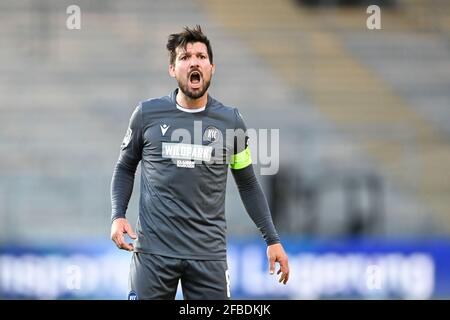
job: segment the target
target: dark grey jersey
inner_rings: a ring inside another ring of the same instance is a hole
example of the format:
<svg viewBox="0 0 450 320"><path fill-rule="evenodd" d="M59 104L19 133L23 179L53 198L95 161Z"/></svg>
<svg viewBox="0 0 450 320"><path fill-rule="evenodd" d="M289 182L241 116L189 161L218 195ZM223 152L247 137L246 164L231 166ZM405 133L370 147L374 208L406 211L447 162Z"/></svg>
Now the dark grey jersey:
<svg viewBox="0 0 450 320"><path fill-rule="evenodd" d="M185 259L226 260L225 193L228 167L235 171L240 171L252 165L245 132L245 125L237 109L228 107L208 96L208 100L205 110L198 112L187 112L176 105L176 89L171 95L142 102L135 110L131 118L129 127L121 147L121 151L112 182L112 218L124 217L131 194L134 175L137 165L141 160L141 175L139 216L136 229L138 238L135 244L135 251ZM252 217L269 244L279 241L264 198L257 197L258 201L262 201L263 210Z"/></svg>

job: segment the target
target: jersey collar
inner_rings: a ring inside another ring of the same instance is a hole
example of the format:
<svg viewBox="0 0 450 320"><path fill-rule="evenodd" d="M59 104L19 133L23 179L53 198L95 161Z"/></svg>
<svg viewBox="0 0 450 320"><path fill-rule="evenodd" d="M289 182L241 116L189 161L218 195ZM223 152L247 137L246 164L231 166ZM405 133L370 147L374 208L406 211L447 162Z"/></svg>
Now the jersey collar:
<svg viewBox="0 0 450 320"><path fill-rule="evenodd" d="M170 95L170 99L175 106L181 111L192 113L200 112L205 110L206 109L212 104L214 99L208 94L207 98L207 102L206 106L198 109L191 109L185 108L177 104L176 99L176 98L179 88L176 88Z"/></svg>

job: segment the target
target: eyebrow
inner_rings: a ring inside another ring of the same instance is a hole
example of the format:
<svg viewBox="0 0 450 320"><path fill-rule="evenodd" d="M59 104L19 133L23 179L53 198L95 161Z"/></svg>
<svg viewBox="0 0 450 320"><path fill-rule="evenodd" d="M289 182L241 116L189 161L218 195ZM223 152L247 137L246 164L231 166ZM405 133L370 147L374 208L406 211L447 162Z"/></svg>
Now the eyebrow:
<svg viewBox="0 0 450 320"><path fill-rule="evenodd" d="M178 54L179 56L184 55L189 55L189 56L194 54L197 55L204 55L208 56L208 53L206 52L198 51L194 53L192 53L187 51L183 51Z"/></svg>
<svg viewBox="0 0 450 320"><path fill-rule="evenodd" d="M186 55L190 55L194 54L197 55L201 54L208 55L208 52L200 51L194 52L194 53L186 51L187 50L182 50L184 51L179 51L178 54L180 56L184 54Z"/></svg>

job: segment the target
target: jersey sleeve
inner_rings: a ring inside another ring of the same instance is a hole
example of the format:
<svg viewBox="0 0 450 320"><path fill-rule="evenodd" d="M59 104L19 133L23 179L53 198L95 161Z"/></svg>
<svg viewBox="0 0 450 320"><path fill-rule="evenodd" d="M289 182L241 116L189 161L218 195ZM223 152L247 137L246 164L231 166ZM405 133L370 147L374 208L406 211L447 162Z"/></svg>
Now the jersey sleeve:
<svg viewBox="0 0 450 320"><path fill-rule="evenodd" d="M230 168L236 170L243 169L247 167L252 164L251 154L248 143L249 138L247 134L247 129L243 119L241 115L237 109L234 109L235 115L235 126L234 145L233 152L230 159Z"/></svg>
<svg viewBox="0 0 450 320"><path fill-rule="evenodd" d="M242 200L247 212L255 224L261 232L267 244L270 245L280 242L278 234L273 223L269 207L267 201L260 185L254 173L250 151L248 143L249 139L244 121L238 110L235 108L236 124L234 142L234 153L232 154L230 163L231 171L235 180Z"/></svg>
<svg viewBox="0 0 450 320"><path fill-rule="evenodd" d="M120 155L114 170L111 185L111 205L112 209L111 220L113 221L118 218L124 218L126 213L127 207L132 193L135 174L138 164L142 157L143 141L142 107L138 106L133 113L130 120L128 129L127 130L120 149Z"/></svg>
<svg viewBox="0 0 450 320"><path fill-rule="evenodd" d="M135 108L135 109L130 119L129 124L120 148L120 159L123 157L125 161L134 162L138 162L142 159L143 139L143 135L142 112L142 106L140 105Z"/></svg>

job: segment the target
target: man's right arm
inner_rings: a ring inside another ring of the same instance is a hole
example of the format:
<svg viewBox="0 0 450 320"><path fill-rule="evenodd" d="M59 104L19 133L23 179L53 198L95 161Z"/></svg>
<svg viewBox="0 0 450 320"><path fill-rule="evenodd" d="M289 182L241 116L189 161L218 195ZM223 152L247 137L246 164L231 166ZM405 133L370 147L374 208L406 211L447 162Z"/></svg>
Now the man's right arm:
<svg viewBox="0 0 450 320"><path fill-rule="evenodd" d="M111 222L119 218L125 218L126 212L133 188L135 174L138 164L142 157L143 140L142 107L140 104L134 111L131 117L128 129L122 143L119 157L113 173L111 184L111 203L112 207Z"/></svg>
<svg viewBox="0 0 450 320"><path fill-rule="evenodd" d="M121 147L120 155L114 170L111 183L111 198L112 210L111 219L112 223L111 230L111 239L119 249L133 251L133 244L125 242L124 235L126 233L133 239L137 239L135 234L125 217L128 205L133 189L135 173L139 162L142 158L143 138L142 109L142 105L138 105L131 116L130 123L123 141Z"/></svg>

